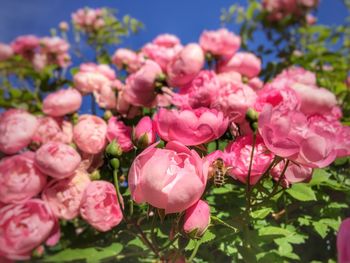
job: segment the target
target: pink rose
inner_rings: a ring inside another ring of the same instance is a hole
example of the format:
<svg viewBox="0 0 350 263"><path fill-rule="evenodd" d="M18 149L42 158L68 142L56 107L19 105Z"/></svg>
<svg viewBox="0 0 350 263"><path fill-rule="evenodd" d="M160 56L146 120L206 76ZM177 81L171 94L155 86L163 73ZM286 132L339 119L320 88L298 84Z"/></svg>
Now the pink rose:
<svg viewBox="0 0 350 263"><path fill-rule="evenodd" d="M240 37L231 32L224 28L214 31L204 31L201 35L199 41L200 45L205 52L209 52L213 55L220 56L230 57L239 49L241 42Z"/></svg>
<svg viewBox="0 0 350 263"><path fill-rule="evenodd" d="M184 86L178 93L174 93L172 101L176 105L182 108L189 108L210 107L218 92L220 88L220 82L216 75L213 71L207 71L203 70L189 83Z"/></svg>
<svg viewBox="0 0 350 263"><path fill-rule="evenodd" d="M184 218L184 223L183 228L185 233L189 234L193 234L195 237L199 237L203 235L206 230L209 226L210 222L210 208L206 201L199 200L199 201L186 210Z"/></svg>
<svg viewBox="0 0 350 263"><path fill-rule="evenodd" d="M36 152L35 157L35 165L39 168L41 172L50 176L58 179L62 179L71 175L72 175L79 165L81 161L81 158L77 151L72 147L68 145L62 143L56 142L48 142L40 147Z"/></svg>
<svg viewBox="0 0 350 263"><path fill-rule="evenodd" d="M200 71L204 66L205 60L204 53L200 46L197 44L192 43L185 46L173 59L167 66L168 82L170 86L177 87L182 86L190 82Z"/></svg>
<svg viewBox="0 0 350 263"><path fill-rule="evenodd" d="M112 81L116 79L116 75L114 71L109 65L105 64L86 63L84 63L80 65L80 72L89 73L95 73L103 75L103 76Z"/></svg>
<svg viewBox="0 0 350 263"><path fill-rule="evenodd" d="M99 29L105 25L103 14L104 10L99 8L98 9L86 8L81 8L76 11L76 12L72 14L72 20L75 26L79 29L83 31L89 32L98 30Z"/></svg>
<svg viewBox="0 0 350 263"><path fill-rule="evenodd" d="M230 168L229 173L232 177L244 183L247 183L248 177L249 166L251 159L251 155L253 140L253 135L246 135L248 136L241 137L227 146L225 150L226 156L225 161L225 165ZM260 178L267 169L274 157L273 153L269 152L260 136L257 136L256 139L253 159L250 176L250 184L254 185Z"/></svg>
<svg viewBox="0 0 350 263"><path fill-rule="evenodd" d="M5 158L0 161L0 202L7 203L20 203L26 201L40 193L46 183L46 176L39 171L34 165L34 152L26 152L21 154Z"/></svg>
<svg viewBox="0 0 350 263"><path fill-rule="evenodd" d="M275 79L276 82L276 80L287 79L293 82L294 83L299 83L312 86L315 86L317 82L316 81L316 74L312 72L306 70L303 68L294 66L289 68L282 71Z"/></svg>
<svg viewBox="0 0 350 263"><path fill-rule="evenodd" d="M133 136L135 141L144 146L148 146L156 141L156 134L154 124L152 120L149 116L144 116L138 123L135 127L133 131Z"/></svg>
<svg viewBox="0 0 350 263"><path fill-rule="evenodd" d="M13 48L14 53L19 54L25 58L31 60L33 56L35 51L39 46L39 40L36 36L32 35L23 35L25 36L20 36L15 39L11 44L12 50Z"/></svg>
<svg viewBox="0 0 350 263"><path fill-rule="evenodd" d="M164 149L155 148L155 144L147 148L137 156L133 163L129 172L128 181L130 187L131 195L134 201L138 203L146 202L157 208L164 209L166 214L180 212L185 210L197 202L203 193L206 186L208 163L202 160L194 150L190 150L183 145L177 142L169 142Z"/></svg>
<svg viewBox="0 0 350 263"><path fill-rule="evenodd" d="M43 191L42 196L43 200L48 203L54 215L59 218L66 220L71 220L78 216L81 202L84 191L90 182L89 174L85 170L77 169L74 175L68 178L60 180L53 180L47 185Z"/></svg>
<svg viewBox="0 0 350 263"><path fill-rule="evenodd" d="M109 79L105 76L99 73L95 72L83 72L79 71L78 73L74 75L74 87L84 94L90 93L95 91L99 91L102 87L111 85Z"/></svg>
<svg viewBox="0 0 350 263"><path fill-rule="evenodd" d="M131 50L123 48L118 48L115 52L112 58L112 62L120 69L121 69L125 68L127 72L132 73L133 73L140 69L140 68L144 62L144 58L142 53L137 54L137 53Z"/></svg>
<svg viewBox="0 0 350 263"><path fill-rule="evenodd" d="M226 83L237 82L242 82L242 75L239 73L234 71L230 71L228 72L224 72L216 75L220 82L221 87L222 86L228 84Z"/></svg>
<svg viewBox="0 0 350 263"><path fill-rule="evenodd" d="M93 92L95 100L99 106L99 107L107 109L113 109L115 108L117 104L117 100L116 96L115 91L110 85L103 85L105 86L101 86L99 90Z"/></svg>
<svg viewBox="0 0 350 263"><path fill-rule="evenodd" d="M226 84L219 89L219 91L212 104L212 107L220 111L224 112L225 116L229 117L231 121L238 123L243 123L245 120L246 111L253 106L256 100L257 96L254 90L248 86L240 82L235 82L233 81Z"/></svg>
<svg viewBox="0 0 350 263"><path fill-rule="evenodd" d="M167 47L173 47L181 44L179 39L177 36L170 34L160 34L162 35L158 35L152 42L153 43L160 46Z"/></svg>
<svg viewBox="0 0 350 263"><path fill-rule="evenodd" d="M135 73L130 75L126 80L126 85L123 91L126 99L128 101L133 105L138 106L142 106L149 107L153 105L156 98L156 95L154 83L156 79L162 72L160 66L155 62L151 60L147 60L141 68Z"/></svg>
<svg viewBox="0 0 350 263"><path fill-rule="evenodd" d="M59 224L49 208L44 202L38 199L31 199L24 203L20 204L10 204L0 209L0 254L9 259L18 260L29 260L34 249L46 241L46 245L53 246L58 242L60 235Z"/></svg>
<svg viewBox="0 0 350 263"><path fill-rule="evenodd" d="M216 109L201 108L190 110L184 110L180 111L173 109L174 110L169 110L161 108L154 117L155 124L157 132L162 139L166 141L178 141L186 145L198 145L204 143L206 143L219 138L224 134L228 126L228 119L224 117L223 113L215 110Z"/></svg>
<svg viewBox="0 0 350 263"><path fill-rule="evenodd" d="M73 89L62 89L50 94L44 99L43 104L43 112L49 116L58 117L63 116L67 114L71 114L79 110L82 103L82 96L77 90Z"/></svg>
<svg viewBox="0 0 350 263"><path fill-rule="evenodd" d="M337 236L337 254L338 262L341 263L346 263L350 262L350 241L349 243L350 237L350 218L346 218L348 219L343 220L339 228Z"/></svg>
<svg viewBox="0 0 350 263"><path fill-rule="evenodd" d="M0 114L0 151L6 154L13 154L17 152L25 147L27 147L38 126L37 118L26 111L14 109L10 109Z"/></svg>
<svg viewBox="0 0 350 263"><path fill-rule="evenodd" d="M14 52L11 46L3 43L0 43L0 61L3 61L8 59L12 57Z"/></svg>
<svg viewBox="0 0 350 263"><path fill-rule="evenodd" d="M222 73L223 72L235 71L249 78L253 78L258 76L261 70L261 61L258 57L251 53L245 52L238 52L229 59L219 64L218 68L218 72Z"/></svg>
<svg viewBox="0 0 350 263"><path fill-rule="evenodd" d="M261 90L259 89L263 88L264 84L258 77L254 77L256 78L249 79L247 83L248 87L249 86L256 91L257 90Z"/></svg>
<svg viewBox="0 0 350 263"><path fill-rule="evenodd" d="M68 52L70 46L68 42L63 39L56 36L57 37L45 37L40 39L40 45L41 47L40 52L41 54L45 54L47 58L47 64L56 64L60 66L61 67L67 67L70 63L70 56Z"/></svg>
<svg viewBox="0 0 350 263"><path fill-rule="evenodd" d="M73 139L75 143L76 143L80 150L87 153L94 154L100 153L104 148L106 143L107 125L104 120L96 116L86 114L79 117L78 122L75 126L73 130Z"/></svg>
<svg viewBox="0 0 350 263"><path fill-rule="evenodd" d="M82 218L88 222L92 226L99 231L105 232L111 229L120 223L123 217L119 202L118 201L117 194L115 188L111 183L104 181L92 181L85 189L81 203L80 211Z"/></svg>
<svg viewBox="0 0 350 263"><path fill-rule="evenodd" d="M124 117L130 119L134 118L136 116L141 114L141 108L132 105L126 100L123 89L118 93L117 103L116 108L119 113Z"/></svg>
<svg viewBox="0 0 350 263"><path fill-rule="evenodd" d="M288 187L292 184L307 181L311 180L313 169L302 165L298 165L291 162L289 162L289 164L285 172L282 180L282 184L286 187ZM283 170L284 170L285 164L285 163L286 162L282 161L272 168L271 173L272 177L277 181L279 180Z"/></svg>
<svg viewBox="0 0 350 263"><path fill-rule="evenodd" d="M350 127L348 126L343 126L340 130L340 131L337 135L337 142L338 140L337 147L337 157L343 157L350 156Z"/></svg>
<svg viewBox="0 0 350 263"><path fill-rule="evenodd" d="M116 141L123 151L123 152L127 152L133 149L133 146L131 138L131 134L132 130L131 127L126 126L123 122L118 120L116 117L113 117L109 119L108 123L107 132L106 136L109 142L112 142L113 140L117 140Z"/></svg>

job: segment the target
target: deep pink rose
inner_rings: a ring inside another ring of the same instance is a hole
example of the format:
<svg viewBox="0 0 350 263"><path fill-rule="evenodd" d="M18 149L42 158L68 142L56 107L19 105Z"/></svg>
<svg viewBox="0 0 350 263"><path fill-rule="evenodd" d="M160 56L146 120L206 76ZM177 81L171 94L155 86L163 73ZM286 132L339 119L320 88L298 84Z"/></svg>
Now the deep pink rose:
<svg viewBox="0 0 350 263"><path fill-rule="evenodd" d="M116 141L123 151L123 152L127 152L133 149L133 146L131 138L132 128L125 125L122 121L118 120L118 118L114 117L113 117L108 120L107 134L106 136L109 142L116 140Z"/></svg>
<svg viewBox="0 0 350 263"><path fill-rule="evenodd" d="M11 46L3 43L0 43L0 61L3 61L8 59L12 57L14 52Z"/></svg>
<svg viewBox="0 0 350 263"><path fill-rule="evenodd" d="M162 72L160 66L155 62L151 60L147 60L141 68L135 73L130 75L126 80L126 85L123 91L126 99L129 103L135 106L142 106L149 107L153 105L157 94L156 95L154 83L156 79Z"/></svg>
<svg viewBox="0 0 350 263"><path fill-rule="evenodd" d="M46 183L46 176L37 169L34 165L34 152L26 152L21 154L5 158L0 161L0 202L5 203L20 203L26 201L40 193Z"/></svg>
<svg viewBox="0 0 350 263"><path fill-rule="evenodd" d="M90 182L89 174L85 170L77 169L74 174L74 175L68 178L60 180L52 180L45 188L42 193L42 199L49 204L52 211L55 216L61 219L67 220L71 220L78 216L81 202L84 191Z"/></svg>
<svg viewBox="0 0 350 263"><path fill-rule="evenodd" d="M73 132L73 139L79 148L81 150L86 153L95 154L100 153L104 148L106 143L107 125L105 121L99 117L92 115L86 114L79 117L78 122L74 127Z"/></svg>
<svg viewBox="0 0 350 263"><path fill-rule="evenodd" d="M79 110L82 103L82 96L77 90L73 89L62 89L50 94L44 99L43 104L43 112L49 116L58 117L63 116L67 114L71 114Z"/></svg>
<svg viewBox="0 0 350 263"><path fill-rule="evenodd" d="M0 151L6 154L13 154L17 152L25 147L27 147L38 126L37 120L35 116L25 111L21 110L14 109L10 109L0 114Z"/></svg>
<svg viewBox="0 0 350 263"><path fill-rule="evenodd" d="M126 99L123 90L122 90L118 92L117 103L116 108L119 113L124 117L130 119L134 118L136 116L141 114L141 109L142 108L131 105Z"/></svg>
<svg viewBox="0 0 350 263"><path fill-rule="evenodd" d="M337 135L337 157L343 157L350 156L350 127L348 126L343 126L340 130L340 131Z"/></svg>
<svg viewBox="0 0 350 263"><path fill-rule="evenodd" d="M289 162L289 164L284 174L283 178L281 182L285 187L289 187L292 184L306 181L306 182L310 180L312 176L313 169L299 164L295 164L291 162ZM284 169L286 162L282 161L272 168L271 173L272 177L277 181L279 180L282 173Z"/></svg>
<svg viewBox="0 0 350 263"><path fill-rule="evenodd" d="M204 53L201 47L197 44L192 43L185 46L174 58L168 65L167 68L168 82L170 86L175 87L180 87L192 81L204 66L205 60Z"/></svg>
<svg viewBox="0 0 350 263"><path fill-rule="evenodd" d="M158 112L154 117L155 124L157 132L162 139L166 141L178 141L186 145L200 145L198 144L206 143L219 138L224 134L228 126L228 119L224 117L223 113L214 109L202 108L191 110L185 110L179 111L174 109L172 110L168 110L163 108L158 110Z"/></svg>
<svg viewBox="0 0 350 263"><path fill-rule="evenodd" d="M230 57L240 48L241 41L240 37L231 32L224 28L214 31L204 31L201 35L199 41L200 45L204 51L211 53L212 55Z"/></svg>
<svg viewBox="0 0 350 263"><path fill-rule="evenodd" d="M350 237L350 218L346 218L348 219L343 220L339 228L337 236L337 258L339 263L346 263L350 262L350 241L349 243Z"/></svg>
<svg viewBox="0 0 350 263"><path fill-rule="evenodd" d="M108 182L104 181L92 181L85 189L81 203L80 212L82 218L88 222L92 226L99 231L104 232L109 230L118 225L121 221L123 217L122 213L118 199L116 191L114 185Z"/></svg>
<svg viewBox="0 0 350 263"><path fill-rule="evenodd" d="M203 235L206 230L209 226L210 222L210 208L206 201L199 200L199 201L186 210L184 218L184 223L183 228L185 233L190 234L190 233L194 235L195 237L199 237Z"/></svg>
<svg viewBox="0 0 350 263"><path fill-rule="evenodd" d="M43 145L36 151L35 156L35 164L43 173L55 178L60 179L65 178L72 175L79 165L81 161L81 158L78 152L72 147L68 145L62 143L56 142L48 142Z"/></svg>
<svg viewBox="0 0 350 263"><path fill-rule="evenodd" d="M20 36L15 39L11 44L12 50L13 48L14 53L22 55L25 58L31 60L33 56L35 51L39 46L39 38L33 35L23 35L25 36Z"/></svg>
<svg viewBox="0 0 350 263"><path fill-rule="evenodd" d="M155 126L152 120L149 116L144 116L138 123L135 127L133 131L133 136L135 141L144 146L148 146L156 141L156 135Z"/></svg>
<svg viewBox="0 0 350 263"><path fill-rule="evenodd" d="M145 61L144 56L142 53L137 53L131 50L123 48L118 48L115 52L112 58L112 62L120 69L121 69L125 68L127 72L132 73L136 72L142 65Z"/></svg>
<svg viewBox="0 0 350 263"><path fill-rule="evenodd" d="M227 146L225 150L226 155L225 162L226 166L230 168L229 173L232 177L244 183L247 183L248 177L249 166L250 162L253 143L253 135L246 135L248 136L241 137ZM253 159L250 176L250 184L254 185L260 178L267 169L274 157L274 154L269 151L264 144L264 143L260 136L256 137Z"/></svg>
<svg viewBox="0 0 350 263"><path fill-rule="evenodd" d="M33 250L46 241L46 245L53 246L58 242L60 235L59 224L46 203L38 199L31 199L24 203L20 204L10 204L0 209L0 256L15 260L29 260Z"/></svg>
<svg viewBox="0 0 350 263"><path fill-rule="evenodd" d="M240 74L249 78L253 78L258 76L261 70L261 61L258 57L251 53L245 52L238 52L229 59L219 64L218 69L219 73L233 71L240 73Z"/></svg>
<svg viewBox="0 0 350 263"><path fill-rule="evenodd" d="M166 214L180 212L185 210L197 202L203 193L206 185L207 177L208 163L202 160L194 150L190 150L183 145L177 142L169 142L164 149L155 148L155 145L150 146L144 150L141 154L137 156L133 163L129 172L128 180L133 200L138 203L146 202L157 208L164 209Z"/></svg>

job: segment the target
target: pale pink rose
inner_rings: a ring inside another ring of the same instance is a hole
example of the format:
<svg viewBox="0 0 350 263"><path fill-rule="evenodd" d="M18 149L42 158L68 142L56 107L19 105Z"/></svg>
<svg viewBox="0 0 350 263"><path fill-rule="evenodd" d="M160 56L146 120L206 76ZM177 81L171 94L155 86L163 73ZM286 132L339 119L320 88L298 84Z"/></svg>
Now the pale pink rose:
<svg viewBox="0 0 350 263"><path fill-rule="evenodd" d="M124 117L130 119L131 119L141 114L141 108L139 107L134 106L127 101L124 95L124 91L123 90L119 92L118 91L118 95L116 108L119 113Z"/></svg>
<svg viewBox="0 0 350 263"><path fill-rule="evenodd" d="M46 203L38 199L31 199L24 203L20 204L10 204L0 209L0 256L15 260L29 260L33 250L45 242L47 245L52 246L58 242L60 235L59 225L57 220L52 213Z"/></svg>
<svg viewBox="0 0 350 263"><path fill-rule="evenodd" d="M12 57L14 52L11 46L3 43L0 43L0 61L3 61L8 59Z"/></svg>
<svg viewBox="0 0 350 263"><path fill-rule="evenodd" d="M210 107L218 92L220 88L220 82L215 73L216 72L203 70L189 83L182 87L178 93L174 93L172 100L173 103L181 108L189 108Z"/></svg>
<svg viewBox="0 0 350 263"><path fill-rule="evenodd" d="M307 85L314 86L316 85L316 76L313 72L305 70L304 68L294 66L289 68L282 71L275 79L275 80L286 79L293 82L294 83L299 83Z"/></svg>
<svg viewBox="0 0 350 263"><path fill-rule="evenodd" d="M224 72L216 75L220 82L221 87L222 86L228 83L235 82L242 82L242 75L239 73L234 71L230 71L228 72Z"/></svg>
<svg viewBox="0 0 350 263"><path fill-rule="evenodd" d="M106 144L107 125L105 121L99 117L92 115L85 114L79 117L77 125L74 126L73 133L73 140L77 145L79 149L86 153L95 154L102 152Z"/></svg>
<svg viewBox="0 0 350 263"><path fill-rule="evenodd" d="M247 85L251 87L252 88L257 91L258 90L262 89L264 85L264 84L258 77L254 77L256 78L249 79L247 83Z"/></svg>
<svg viewBox="0 0 350 263"><path fill-rule="evenodd" d="M109 65L105 64L86 63L82 63L84 64L81 64L79 70L80 72L89 73L98 73L104 76L108 79L112 81L116 79L116 75L114 71Z"/></svg>
<svg viewBox="0 0 350 263"><path fill-rule="evenodd" d="M181 212L185 210L194 204L199 200L205 189L207 179L208 163L202 160L199 156L196 151L189 149L178 142L169 142L164 149L155 148L154 144L145 149L141 154L137 156L132 165L128 177L128 182L133 200L138 203L146 202L155 207L165 210L165 214Z"/></svg>
<svg viewBox="0 0 350 263"><path fill-rule="evenodd" d="M199 43L203 50L217 56L231 57L239 48L241 43L240 37L231 32L223 28L215 31L205 31L200 35Z"/></svg>
<svg viewBox="0 0 350 263"><path fill-rule="evenodd" d="M119 204L117 194L114 185L108 182L104 181L92 181L85 189L81 203L80 209L80 213L83 219L89 223L93 227L99 231L105 232L111 229L116 226L122 221L123 215L120 206L123 204Z"/></svg>
<svg viewBox="0 0 350 263"><path fill-rule="evenodd" d="M5 158L0 161L0 202L7 203L20 203L26 201L40 193L46 183L46 176L39 171L34 165L34 158L35 154L32 152L26 152L21 154Z"/></svg>
<svg viewBox="0 0 350 263"><path fill-rule="evenodd" d="M125 68L127 72L132 73L133 73L140 69L140 68L144 62L145 61L144 56L142 53L137 53L131 50L123 48L119 48L121 49L117 49L112 57L112 62L120 69L121 69Z"/></svg>
<svg viewBox="0 0 350 263"><path fill-rule="evenodd" d="M35 70L40 72L41 71L46 67L48 62L47 60L47 56L44 54L43 54L38 53L34 54L32 61L31 61Z"/></svg>
<svg viewBox="0 0 350 263"><path fill-rule="evenodd" d="M346 263L350 262L350 241L349 243L350 237L350 218L345 218L347 219L343 220L339 228L337 236L337 258L339 263Z"/></svg>
<svg viewBox="0 0 350 263"><path fill-rule="evenodd" d="M204 53L201 47L197 44L192 43L187 45L176 55L172 61L168 64L167 69L168 82L170 86L175 87L183 86L193 80L203 67L204 67L205 59Z"/></svg>
<svg viewBox="0 0 350 263"><path fill-rule="evenodd" d="M212 107L220 111L224 112L225 116L229 117L230 121L238 123L243 123L245 120L246 111L253 106L256 100L257 96L254 90L248 86L240 82L236 82L232 81L222 86L221 87L213 103L212 102Z"/></svg>
<svg viewBox="0 0 350 263"><path fill-rule="evenodd" d="M313 169L299 164L295 164L291 162L290 161L283 176L281 181L283 186L288 187L292 184L302 182L306 182L310 180L312 176ZM277 181L279 180L282 173L285 167L286 162L282 161L275 166L271 170L271 174L273 178Z"/></svg>
<svg viewBox="0 0 350 263"><path fill-rule="evenodd" d="M38 144L42 144L46 143L50 141L54 141L68 144L72 142L73 131L73 127L71 123L67 121L53 118L51 117L43 117L38 117L38 126L32 138L32 141Z"/></svg>
<svg viewBox="0 0 350 263"><path fill-rule="evenodd" d="M31 60L33 57L35 51L39 46L39 38L33 35L23 35L25 36L20 36L15 39L11 44L11 46L14 52L15 53L20 55L27 59Z"/></svg>
<svg viewBox="0 0 350 263"><path fill-rule="evenodd" d="M64 32L68 31L69 29L69 24L65 21L61 21L59 24L59 29Z"/></svg>
<svg viewBox="0 0 350 263"><path fill-rule="evenodd" d="M125 125L122 121L121 121L117 119L119 118L113 117L108 120L107 134L106 136L109 142L115 140L125 153L133 149L133 145L132 143L131 136L132 128Z"/></svg>
<svg viewBox="0 0 350 263"><path fill-rule="evenodd" d="M191 110L185 110L179 111L174 109L172 110L168 110L163 108L158 110L157 114L153 117L158 135L165 141L178 141L185 145L200 145L198 144L206 143L219 138L224 134L228 126L228 119L224 117L223 113L214 109L202 108Z"/></svg>
<svg viewBox="0 0 350 263"><path fill-rule="evenodd" d="M240 73L240 74L249 78L253 78L258 76L261 70L261 60L256 56L252 53L246 52L238 52L230 58L226 60L221 62L218 66L218 73L234 71Z"/></svg>
<svg viewBox="0 0 350 263"><path fill-rule="evenodd" d="M81 158L77 151L72 147L68 145L62 143L56 142L48 142L43 145L36 151L35 156L35 165L39 168L41 172L57 179L62 179L72 175L79 165L81 161Z"/></svg>
<svg viewBox="0 0 350 263"><path fill-rule="evenodd" d="M235 141L230 143L225 150L226 156L225 161L225 165L230 168L229 173L232 177L244 183L248 183L248 176L249 166L251 159L251 155L253 143L253 135L246 135L248 136L241 137ZM264 143L260 136L256 137L253 159L250 176L250 184L252 185L256 184L256 183L267 169L274 158L274 154L269 151L264 144Z"/></svg>
<svg viewBox="0 0 350 263"><path fill-rule="evenodd" d="M65 40L56 36L54 37L45 37L40 39L40 47L41 45L40 52L41 54L45 54L47 57L47 64L56 64L60 66L61 67L67 67L70 63L70 57L68 52L70 47L69 43Z"/></svg>
<svg viewBox="0 0 350 263"><path fill-rule="evenodd" d="M95 90L93 93L96 101L96 102L99 106L99 107L107 109L113 109L115 108L117 104L117 100L116 96L115 91L111 85L102 85L98 91Z"/></svg>
<svg viewBox="0 0 350 263"><path fill-rule="evenodd" d="M98 30L99 29L105 25L104 19L103 18L103 14L104 10L99 8L98 9L86 8L81 8L76 11L76 12L72 14L72 19L75 26L79 29L83 31L89 32Z"/></svg>
<svg viewBox="0 0 350 263"><path fill-rule="evenodd" d="M210 222L210 208L206 201L199 200L199 201L186 210L184 218L184 223L183 228L184 232L188 234L192 234L196 237L199 237L203 235L206 230L209 226Z"/></svg>
<svg viewBox="0 0 350 263"><path fill-rule="evenodd" d="M68 178L60 180L52 180L45 188L42 193L42 199L47 203L48 203L52 211L55 216L61 219L67 220L71 220L78 216L81 202L84 191L90 182L89 174L85 170L77 169L74 174L74 175Z"/></svg>
<svg viewBox="0 0 350 263"><path fill-rule="evenodd" d="M156 79L162 72L160 66L155 62L151 60L147 60L141 68L136 72L130 75L126 80L126 85L123 91L126 100L131 104L135 106L142 106L149 107L153 105L156 99L156 95L154 83Z"/></svg>
<svg viewBox="0 0 350 263"><path fill-rule="evenodd" d="M181 44L181 43L178 37L174 35L170 34L160 34L162 35L158 35L152 42L157 45L165 47L173 47L177 45Z"/></svg>
<svg viewBox="0 0 350 263"><path fill-rule="evenodd" d="M133 136L135 141L144 146L148 146L156 141L156 135L155 126L152 120L149 116L144 116L138 123L135 127L133 131Z"/></svg>
<svg viewBox="0 0 350 263"><path fill-rule="evenodd" d="M43 112L48 115L54 117L58 117L73 113L79 110L82 103L82 96L77 90L73 89L62 89L50 94L44 99L43 104Z"/></svg>
<svg viewBox="0 0 350 263"><path fill-rule="evenodd" d="M27 147L38 126L37 120L35 116L25 111L21 110L14 109L10 109L0 114L0 152L7 154L13 154L26 147Z"/></svg>
<svg viewBox="0 0 350 263"><path fill-rule="evenodd" d="M109 79L103 75L97 72L83 72L81 71L74 75L74 87L84 94L90 93L95 91L99 91L102 87L111 85L111 83Z"/></svg>

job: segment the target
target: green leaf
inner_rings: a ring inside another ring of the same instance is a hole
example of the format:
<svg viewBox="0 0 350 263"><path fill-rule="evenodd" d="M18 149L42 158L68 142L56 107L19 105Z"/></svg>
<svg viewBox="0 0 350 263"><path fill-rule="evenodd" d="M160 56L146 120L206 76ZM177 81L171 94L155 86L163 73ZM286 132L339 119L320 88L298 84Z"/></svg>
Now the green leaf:
<svg viewBox="0 0 350 263"><path fill-rule="evenodd" d="M316 196L314 192L309 185L301 183L297 184L294 184L291 188L286 190L286 192L294 198L300 201L312 201L316 200Z"/></svg>
<svg viewBox="0 0 350 263"><path fill-rule="evenodd" d="M257 210L251 213L251 216L256 219L263 219L267 216L272 212L272 208L263 208L258 210Z"/></svg>
<svg viewBox="0 0 350 263"><path fill-rule="evenodd" d="M320 221L318 222L313 222L313 225L316 232L323 238L325 238L328 232L328 226L322 222Z"/></svg>
<svg viewBox="0 0 350 263"><path fill-rule="evenodd" d="M312 176L312 179L309 184L312 185L319 185L329 180L330 174L328 174L325 170L321 169L315 169Z"/></svg>
<svg viewBox="0 0 350 263"><path fill-rule="evenodd" d="M288 236L293 234L293 232L289 231L289 230L278 227L270 226L266 226L268 227L264 227L260 229L259 230L259 236L277 235Z"/></svg>
<svg viewBox="0 0 350 263"><path fill-rule="evenodd" d="M215 239L216 235L210 231L208 229L200 240L201 243L206 243L214 239Z"/></svg>
<svg viewBox="0 0 350 263"><path fill-rule="evenodd" d="M22 91L18 89L14 88L10 88L9 91L10 96L13 100L14 99L21 97Z"/></svg>

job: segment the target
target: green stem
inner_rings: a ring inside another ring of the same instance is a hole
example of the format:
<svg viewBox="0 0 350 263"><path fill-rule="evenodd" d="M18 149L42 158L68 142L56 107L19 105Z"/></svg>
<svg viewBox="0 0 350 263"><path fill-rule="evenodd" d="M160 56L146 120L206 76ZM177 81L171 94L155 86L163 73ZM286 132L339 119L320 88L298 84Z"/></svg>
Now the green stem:
<svg viewBox="0 0 350 263"><path fill-rule="evenodd" d="M201 242L197 240L196 243L195 247L188 261L191 262L192 262L196 255L201 244Z"/></svg>
<svg viewBox="0 0 350 263"><path fill-rule="evenodd" d="M252 150L251 152L249 165L247 178L246 187L246 217L248 224L250 220L250 214L251 196L251 184L250 186L251 178L251 173L253 161L255 148L256 139L256 135L254 132L253 135Z"/></svg>

